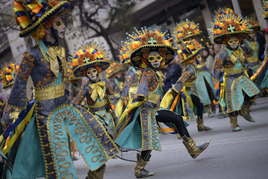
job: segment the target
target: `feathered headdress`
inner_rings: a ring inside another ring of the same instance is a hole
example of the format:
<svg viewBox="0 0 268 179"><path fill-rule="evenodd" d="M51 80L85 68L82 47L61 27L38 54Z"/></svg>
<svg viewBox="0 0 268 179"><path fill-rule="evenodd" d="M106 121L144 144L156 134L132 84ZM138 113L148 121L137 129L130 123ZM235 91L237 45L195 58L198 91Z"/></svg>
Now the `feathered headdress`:
<svg viewBox="0 0 268 179"><path fill-rule="evenodd" d="M192 21L186 20L177 24L174 30L174 35L176 39L176 40L178 44L181 40L185 40L189 38L195 37L201 34L202 32L199 27L199 24L196 23Z"/></svg>
<svg viewBox="0 0 268 179"><path fill-rule="evenodd" d="M251 29L249 28L249 24L247 20L235 14L231 13L232 14L225 14L217 16L212 23L211 27L209 30L213 39L215 43L222 44L224 39L228 36L247 36L247 34L251 32Z"/></svg>
<svg viewBox="0 0 268 179"><path fill-rule="evenodd" d="M70 2L67 0L14 0L13 3L13 9L15 13L17 23L20 27L20 35L21 37L26 36L28 35L39 27L39 25L43 23L48 19L58 14L64 10L68 8L70 8Z"/></svg>
<svg viewBox="0 0 268 179"><path fill-rule="evenodd" d="M128 66L125 64L114 62L112 63L111 63L109 67L106 71L107 78L110 78L119 73L122 72L126 71Z"/></svg>
<svg viewBox="0 0 268 179"><path fill-rule="evenodd" d="M122 41L121 43L121 47L119 49L119 56L118 56L121 63L127 63L125 64L131 63L130 58L131 52L131 48L128 47L129 44L128 41Z"/></svg>
<svg viewBox="0 0 268 179"><path fill-rule="evenodd" d="M14 84L15 78L19 68L19 66L13 63L12 63L8 64L9 65L3 67L0 72L2 85L4 89L10 87Z"/></svg>
<svg viewBox="0 0 268 179"><path fill-rule="evenodd" d="M91 67L97 67L100 71L104 71L105 70L109 67L110 61L111 60L108 60L106 51L105 50L102 46L94 42L87 44L78 49L73 56L72 61L71 59L71 64L73 68L73 72L76 77L79 77L84 76L86 70Z"/></svg>
<svg viewBox="0 0 268 179"><path fill-rule="evenodd" d="M233 9L229 8L225 8L227 7L223 8L220 8L215 11L214 15L215 17L213 18L220 18L220 16L227 15L228 14L232 14L237 15L234 11Z"/></svg>
<svg viewBox="0 0 268 179"><path fill-rule="evenodd" d="M147 58L150 52L152 51L156 51L160 53L160 54L163 58L165 63L163 64L167 64L174 58L175 52L173 48L172 49L171 39L166 32L162 32L156 29L141 28L140 30L136 29L133 33L126 35L128 36L127 40L122 43L121 53L120 58L122 60L127 59L129 58L132 64L137 67L145 68L147 67L149 63Z"/></svg>
<svg viewBox="0 0 268 179"><path fill-rule="evenodd" d="M202 50L204 49L204 46L195 39L187 39L189 40L185 40L179 44L178 43L178 48L177 52L178 56L181 61L181 63L184 63L192 58L196 55Z"/></svg>

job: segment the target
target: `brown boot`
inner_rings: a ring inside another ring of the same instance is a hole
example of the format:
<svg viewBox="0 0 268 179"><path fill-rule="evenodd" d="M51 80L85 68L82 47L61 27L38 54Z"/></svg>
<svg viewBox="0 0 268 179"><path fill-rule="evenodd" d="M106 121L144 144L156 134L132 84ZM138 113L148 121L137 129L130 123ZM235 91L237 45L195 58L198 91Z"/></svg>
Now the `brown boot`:
<svg viewBox="0 0 268 179"><path fill-rule="evenodd" d="M207 131L211 130L211 128L207 126L204 125L204 120L200 117L198 117L196 121L197 121L197 129L199 132L203 131Z"/></svg>
<svg viewBox="0 0 268 179"><path fill-rule="evenodd" d="M232 129L233 132L237 132L242 130L238 124L237 120L237 116L229 116Z"/></svg>
<svg viewBox="0 0 268 179"><path fill-rule="evenodd" d="M104 164L103 166L98 169L94 171L89 171L88 173L88 177L87 175L86 179L103 179L104 178L105 166Z"/></svg>
<svg viewBox="0 0 268 179"><path fill-rule="evenodd" d="M183 136L182 139L183 139L183 143L185 146L188 152L191 156L191 157L195 159L196 158L207 148L209 144L208 142L203 144L199 146L197 146L195 142L192 138L185 136Z"/></svg>
<svg viewBox="0 0 268 179"><path fill-rule="evenodd" d="M251 115L250 114L250 108L249 110L250 106L249 104L244 104L241 109L239 113L243 118L249 122L255 122Z"/></svg>
<svg viewBox="0 0 268 179"><path fill-rule="evenodd" d="M151 176L155 175L154 174L153 172L150 172L145 169L145 167L148 161L149 161L150 156L149 154L148 159L145 160L144 158L143 160L140 154L137 154L137 163L135 169L135 174L136 178L143 178Z"/></svg>

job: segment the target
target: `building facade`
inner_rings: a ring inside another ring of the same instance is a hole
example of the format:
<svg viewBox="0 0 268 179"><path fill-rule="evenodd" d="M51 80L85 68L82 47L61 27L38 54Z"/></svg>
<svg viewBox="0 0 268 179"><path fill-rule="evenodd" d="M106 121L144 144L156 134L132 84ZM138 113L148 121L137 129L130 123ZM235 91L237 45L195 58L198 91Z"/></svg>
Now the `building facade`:
<svg viewBox="0 0 268 179"><path fill-rule="evenodd" d="M236 13L245 16L252 16L257 18L260 24L262 29L267 28L267 22L263 17L262 0L167 0L137 0L135 5L130 14L134 26L158 26L172 30L176 24L182 20L187 19L192 20L200 24L200 28L206 33L209 26L215 10L221 7L226 7L233 8ZM21 59L21 55L27 48L29 46L30 40L24 39L18 37L18 32L11 30L6 33L0 33L0 64L4 64L8 61L19 63ZM78 13L75 9L73 13L73 25L67 30L66 39L70 53L77 49L81 44L85 43L92 34L93 32L87 31L80 27ZM123 34L120 30L115 28L110 34L112 39L115 41L121 41ZM11 1L6 1L0 9L11 9ZM102 41L105 45L105 41L101 38L95 38L96 41Z"/></svg>
<svg viewBox="0 0 268 179"><path fill-rule="evenodd" d="M172 30L176 24L182 20L187 19L192 20L200 24L200 28L206 33L212 19L214 11L219 8L226 7L232 8L238 14L245 16L251 16L256 17L259 22L262 30L267 27L267 22L263 17L262 0L167 0L136 0L135 6L132 9L127 18L131 18L132 26L157 26L166 29ZM20 63L22 54L32 44L30 38L19 38L18 31L10 30L6 32L0 31L0 67L7 63L11 62ZM93 32L83 29L79 23L79 15L77 9L74 9L72 14L73 18L73 24L70 25L66 33L66 40L69 54L72 54L78 47L87 42L92 41L91 37ZM120 42L125 33L115 26L115 28L109 33L114 42ZM6 0L1 5L0 10L9 14L12 10L11 5L12 1ZM95 41L102 42L109 52L109 46L105 42L103 38L94 38ZM0 89L0 93L8 94L8 91ZM114 48L117 49L120 43L114 43ZM4 20L0 17L0 23Z"/></svg>

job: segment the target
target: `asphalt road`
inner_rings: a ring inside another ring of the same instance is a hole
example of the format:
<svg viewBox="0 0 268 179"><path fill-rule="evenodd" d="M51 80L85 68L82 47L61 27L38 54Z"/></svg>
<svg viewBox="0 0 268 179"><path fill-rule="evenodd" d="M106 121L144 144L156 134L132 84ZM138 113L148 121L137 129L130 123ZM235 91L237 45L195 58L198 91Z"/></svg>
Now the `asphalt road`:
<svg viewBox="0 0 268 179"><path fill-rule="evenodd" d="M254 123L250 123L239 117L239 123L242 129L242 132L232 132L227 118L222 119L214 118L205 118L205 123L209 126L213 128L213 130L208 132L197 132L194 121L190 121L190 125L188 128L190 133L197 143L201 143L206 141L210 141L210 145L208 149L196 159L192 159L188 154L181 140L177 140L175 135L161 135L162 152L153 152L152 157L146 168L155 172L155 176L149 178L154 179L268 179L268 98L259 98L252 107L252 114L256 122ZM108 162L104 179L130 179L135 178L133 170L134 170L135 163L123 161L119 159L113 159ZM85 178L88 169L81 159L75 162L81 179ZM135 159L135 152L123 153L124 158Z"/></svg>

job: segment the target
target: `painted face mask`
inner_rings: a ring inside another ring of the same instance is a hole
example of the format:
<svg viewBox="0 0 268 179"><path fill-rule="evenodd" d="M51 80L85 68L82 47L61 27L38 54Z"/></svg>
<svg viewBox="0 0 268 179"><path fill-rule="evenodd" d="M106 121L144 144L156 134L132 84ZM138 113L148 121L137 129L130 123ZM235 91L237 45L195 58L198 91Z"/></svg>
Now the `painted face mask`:
<svg viewBox="0 0 268 179"><path fill-rule="evenodd" d="M56 17L53 21L52 27L57 31L58 35L60 38L64 38L65 32L65 25L63 21L60 17Z"/></svg>
<svg viewBox="0 0 268 179"><path fill-rule="evenodd" d="M159 68L163 59L163 57L157 52L150 52L148 58L149 63L150 63L153 68Z"/></svg>
<svg viewBox="0 0 268 179"><path fill-rule="evenodd" d="M228 46L232 49L234 50L237 49L240 43L239 39L235 37L230 38L227 42Z"/></svg>
<svg viewBox="0 0 268 179"><path fill-rule="evenodd" d="M99 77L99 74L96 68L89 68L87 71L87 75L86 73L87 76L90 80L95 82L98 81Z"/></svg>

